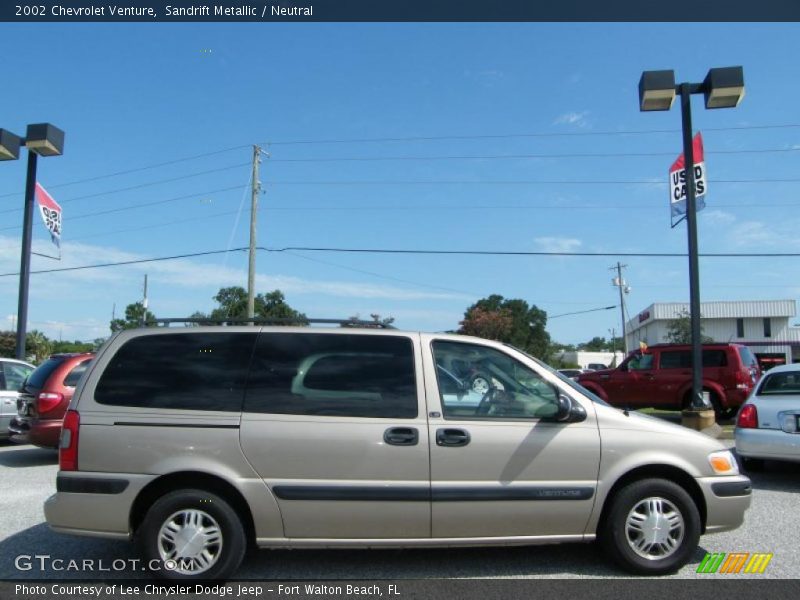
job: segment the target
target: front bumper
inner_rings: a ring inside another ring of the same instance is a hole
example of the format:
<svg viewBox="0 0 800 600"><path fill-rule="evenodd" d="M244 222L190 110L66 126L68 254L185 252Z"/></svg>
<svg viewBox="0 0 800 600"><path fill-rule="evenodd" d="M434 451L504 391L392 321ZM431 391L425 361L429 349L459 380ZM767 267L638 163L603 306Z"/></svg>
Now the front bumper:
<svg viewBox="0 0 800 600"><path fill-rule="evenodd" d="M743 524L745 512L751 504L752 490L749 478L743 475L731 476L696 478L705 499L707 516L705 533L715 533L735 529Z"/></svg>
<svg viewBox="0 0 800 600"><path fill-rule="evenodd" d="M794 461L800 462L800 433L788 433L779 429L736 428L734 433L736 450L737 454L744 457Z"/></svg>
<svg viewBox="0 0 800 600"><path fill-rule="evenodd" d="M57 492L45 501L44 510L47 523L55 531L72 534L123 539L130 539L130 514L134 501L139 493L155 476L141 475L80 472L59 472L57 477Z"/></svg>

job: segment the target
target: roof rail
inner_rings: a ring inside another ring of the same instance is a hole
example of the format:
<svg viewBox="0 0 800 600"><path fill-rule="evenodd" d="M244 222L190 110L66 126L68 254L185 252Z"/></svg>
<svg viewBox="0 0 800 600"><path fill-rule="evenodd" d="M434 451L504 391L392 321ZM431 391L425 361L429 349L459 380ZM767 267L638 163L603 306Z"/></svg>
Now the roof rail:
<svg viewBox="0 0 800 600"><path fill-rule="evenodd" d="M218 319L208 317L190 318L158 318L149 320L148 324L167 327L174 323L205 325L232 325L252 323L258 325L276 325L303 326L313 324L332 324L344 327L355 327L389 329L396 329L392 326L378 321L370 321L355 319L295 318L265 318L257 317L251 318L237 317Z"/></svg>

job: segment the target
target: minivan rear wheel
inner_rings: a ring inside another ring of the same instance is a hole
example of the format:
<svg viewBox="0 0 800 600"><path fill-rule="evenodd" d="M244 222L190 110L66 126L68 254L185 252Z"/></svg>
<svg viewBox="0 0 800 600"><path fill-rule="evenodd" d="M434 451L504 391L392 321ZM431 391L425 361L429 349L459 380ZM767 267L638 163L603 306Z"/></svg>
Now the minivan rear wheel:
<svg viewBox="0 0 800 600"><path fill-rule="evenodd" d="M612 559L625 569L633 573L645 575L658 575L674 572L686 563L698 545L701 526L699 511L693 500L683 488L671 481L660 479L647 479L631 483L619 490L612 499L605 521L601 526L601 542Z"/></svg>
<svg viewBox="0 0 800 600"><path fill-rule="evenodd" d="M168 493L157 500L147 512L141 525L136 533L136 540L147 566L156 569L159 576L166 579L183 580L206 580L227 578L232 575L242 562L246 547L246 537L241 521L231 506L222 498L212 493L195 489L186 489Z"/></svg>

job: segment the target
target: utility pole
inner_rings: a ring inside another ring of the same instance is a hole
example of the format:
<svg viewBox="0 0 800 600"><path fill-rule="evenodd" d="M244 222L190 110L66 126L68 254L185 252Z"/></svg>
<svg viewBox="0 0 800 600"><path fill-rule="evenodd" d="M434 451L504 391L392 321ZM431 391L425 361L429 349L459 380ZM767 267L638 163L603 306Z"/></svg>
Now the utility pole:
<svg viewBox="0 0 800 600"><path fill-rule="evenodd" d="M143 311L141 319L141 325L143 328L146 324L146 316L148 307L147 286L147 273L144 276L144 284L143 303L142 301L143 307Z"/></svg>
<svg viewBox="0 0 800 600"><path fill-rule="evenodd" d="M615 267L611 267L610 270L617 270L617 277L612 280L612 284L618 287L621 315L622 328L621 333L622 340L623 354L627 356L628 350L626 332L625 311L623 294L626 284L622 276L622 269L627 267L627 265L623 265L618 262Z"/></svg>
<svg viewBox="0 0 800 600"><path fill-rule="evenodd" d="M256 227L256 223L258 204L258 194L260 190L259 169L261 149L258 145L253 145L252 185L250 225L250 239L249 256L248 279L247 318L254 319L255 306L254 304L255 294ZM252 322L248 325L255 325Z"/></svg>

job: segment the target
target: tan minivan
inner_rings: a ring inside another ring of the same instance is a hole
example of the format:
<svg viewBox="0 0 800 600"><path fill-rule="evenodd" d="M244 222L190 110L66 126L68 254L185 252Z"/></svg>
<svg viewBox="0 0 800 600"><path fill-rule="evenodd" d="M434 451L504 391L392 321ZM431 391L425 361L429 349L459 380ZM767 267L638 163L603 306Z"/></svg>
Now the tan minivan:
<svg viewBox="0 0 800 600"><path fill-rule="evenodd" d="M264 548L466 546L600 541L617 564L636 574L660 574L674 571L690 560L701 534L738 528L751 501L750 479L739 474L733 455L714 439L659 420L617 410L531 356L504 344L470 337L373 329L272 327L155 328L123 331L107 342L81 380L64 422L56 493L44 504L48 524L58 532L136 540L149 568L173 580L224 578L234 574L249 544ZM459 379L452 367L470 365L492 379L484 392Z"/></svg>

